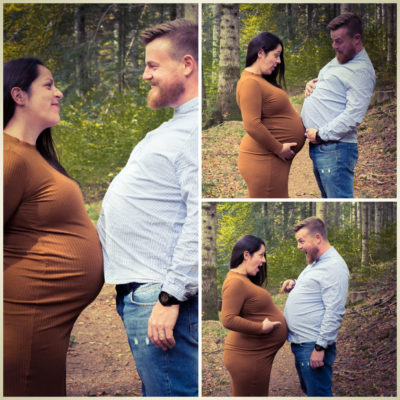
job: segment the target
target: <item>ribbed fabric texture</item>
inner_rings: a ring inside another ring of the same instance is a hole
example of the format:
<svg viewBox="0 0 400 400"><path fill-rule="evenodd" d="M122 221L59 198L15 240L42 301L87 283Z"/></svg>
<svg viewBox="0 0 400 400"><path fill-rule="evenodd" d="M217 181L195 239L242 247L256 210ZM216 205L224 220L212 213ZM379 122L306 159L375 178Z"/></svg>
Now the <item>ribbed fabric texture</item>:
<svg viewBox="0 0 400 400"><path fill-rule="evenodd" d="M232 378L232 396L268 396L270 374L274 357L281 346L285 343L287 335L287 328L283 315L275 305L268 291L252 283L248 277L234 271L229 271L222 288L222 302L221 319L224 326L231 330L225 340L224 353L224 363ZM272 321L280 321L281 325L276 326L270 333L262 333L262 321L267 317Z"/></svg>
<svg viewBox="0 0 400 400"><path fill-rule="evenodd" d="M245 181L248 188L248 198L288 198L288 178L291 161L282 161L277 155L282 149L282 143L298 143L291 149L297 153L303 147L305 140L303 124L299 115L290 103L287 93L283 90L274 86L258 75L244 70L238 83L236 92L237 100L242 116L244 127L247 133L242 140L239 149L239 170Z"/></svg>
<svg viewBox="0 0 400 400"><path fill-rule="evenodd" d="M49 165L34 147L4 133L4 394L8 396L65 396L65 366L70 334L74 323L82 310L96 297L103 283L102 254L96 231L86 212L82 195L77 183L61 174Z"/></svg>

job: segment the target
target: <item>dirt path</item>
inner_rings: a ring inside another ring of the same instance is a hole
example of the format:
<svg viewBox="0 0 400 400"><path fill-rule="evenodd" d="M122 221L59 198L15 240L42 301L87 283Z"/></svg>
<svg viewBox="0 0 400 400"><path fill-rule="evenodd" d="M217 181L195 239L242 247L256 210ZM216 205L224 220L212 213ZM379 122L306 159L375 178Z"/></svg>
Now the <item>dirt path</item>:
<svg viewBox="0 0 400 400"><path fill-rule="evenodd" d="M282 348L280 349L275 358L272 369L270 383L270 391L269 396L279 397L281 396L292 397L305 396L300 387L297 372L294 363L294 357L290 347L290 343L286 342Z"/></svg>
<svg viewBox="0 0 400 400"><path fill-rule="evenodd" d="M71 345L68 352L67 361L67 396L141 396L141 385L129 347L122 322L115 309L114 285L105 285L96 300L87 308L83 312L75 324L71 337ZM275 359L271 376L270 391L270 396L303 396L299 385L290 346L287 342L278 353ZM217 396L229 397L229 383L221 386ZM228 372L223 368L224 380L228 383L230 378ZM219 355L219 361L223 366L222 350Z"/></svg>
<svg viewBox="0 0 400 400"><path fill-rule="evenodd" d="M130 350L122 322L115 309L114 285L106 284L94 302L84 310L78 319L72 332L71 343L67 357L67 396L141 396L141 385Z"/></svg>
<svg viewBox="0 0 400 400"><path fill-rule="evenodd" d="M312 162L309 156L309 144L307 140L301 151L297 154L292 163L289 175L289 198L322 198L314 176Z"/></svg>

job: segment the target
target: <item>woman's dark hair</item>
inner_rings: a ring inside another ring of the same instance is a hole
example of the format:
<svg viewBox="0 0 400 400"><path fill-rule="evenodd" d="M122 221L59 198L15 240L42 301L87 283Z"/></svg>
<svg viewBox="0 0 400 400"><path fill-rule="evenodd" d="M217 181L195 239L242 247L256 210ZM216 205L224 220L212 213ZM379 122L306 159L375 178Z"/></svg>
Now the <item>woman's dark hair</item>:
<svg viewBox="0 0 400 400"><path fill-rule="evenodd" d="M244 252L247 251L249 252L251 256L260 249L263 244L265 248L265 244L263 240L255 236L251 235L245 235L237 241L233 248L231 257L230 262L230 269L238 267L244 260ZM260 286L263 284L267 277L267 264L265 261L256 276L249 276L249 279L254 283Z"/></svg>
<svg viewBox="0 0 400 400"><path fill-rule="evenodd" d="M284 59L284 48L283 43L280 38L273 34L269 32L262 32L254 37L250 42L248 46L246 58L246 62L245 67L251 66L257 59L259 50L262 49L266 54L271 51L275 49L280 44L282 47L282 51L280 56L281 62L274 70L270 75L262 75L265 80L277 87L281 88L286 86L284 75L285 70ZM278 84L277 79L279 82Z"/></svg>
<svg viewBox="0 0 400 400"><path fill-rule="evenodd" d="M38 66L40 65L45 66L41 60L31 57L33 58L19 58L8 62L4 64L3 73L3 131L15 113L15 103L12 97L11 93L12 87L18 87L29 94L31 84L39 76ZM55 149L50 128L47 128L41 132L36 142L36 148L46 161L61 173L69 177L69 175L59 161Z"/></svg>

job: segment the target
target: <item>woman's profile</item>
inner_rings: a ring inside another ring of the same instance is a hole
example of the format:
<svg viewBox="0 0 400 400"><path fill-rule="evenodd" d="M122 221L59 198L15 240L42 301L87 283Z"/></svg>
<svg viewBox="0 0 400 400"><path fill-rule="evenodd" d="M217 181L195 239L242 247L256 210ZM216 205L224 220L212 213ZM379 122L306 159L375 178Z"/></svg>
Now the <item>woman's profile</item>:
<svg viewBox="0 0 400 400"><path fill-rule="evenodd" d="M239 170L245 181L248 189L248 198L288 198L288 180L291 163L294 156L303 147L305 140L305 130L300 116L290 103L287 93L283 90L281 85L285 83L284 76L285 69L284 62L284 51L283 42L276 36L268 32L262 32L253 38L248 45L246 60L246 66L237 85L236 94L237 102L240 109L246 134L240 143L238 162Z"/></svg>
<svg viewBox="0 0 400 400"><path fill-rule="evenodd" d="M225 339L224 356L224 363L231 376L232 382L231 392L233 396L267 396L272 365L276 353L285 342L287 337L287 327L282 312L275 306L269 292L261 286L266 278L266 270L265 247L263 240L253 235L247 235L240 238L233 248L230 264L230 269L223 284L222 293L222 306L221 317L223 326L231 331Z"/></svg>
<svg viewBox="0 0 400 400"><path fill-rule="evenodd" d="M67 173L58 160L53 143L50 128L60 122L60 101L64 95L56 88L51 72L37 58L20 58L4 64L4 169L4 311L3 315L4 329L4 396L66 396L66 356L73 324L83 309L95 299L103 284L102 251L96 230L86 212L82 194L78 185Z"/></svg>

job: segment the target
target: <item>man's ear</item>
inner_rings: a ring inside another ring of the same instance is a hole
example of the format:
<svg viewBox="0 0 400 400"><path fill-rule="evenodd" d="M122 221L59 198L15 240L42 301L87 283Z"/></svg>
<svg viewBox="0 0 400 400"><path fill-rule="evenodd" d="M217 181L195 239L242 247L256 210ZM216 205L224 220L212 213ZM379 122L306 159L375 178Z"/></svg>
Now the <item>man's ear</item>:
<svg viewBox="0 0 400 400"><path fill-rule="evenodd" d="M17 105L23 106L25 103L26 98L26 94L21 88L17 87L13 87L11 90L11 95L14 101Z"/></svg>
<svg viewBox="0 0 400 400"><path fill-rule="evenodd" d="M322 236L321 234L317 232L316 234L315 232L315 237L319 243L322 241Z"/></svg>
<svg viewBox="0 0 400 400"><path fill-rule="evenodd" d="M182 60L184 64L184 73L187 77L188 76L193 72L197 65L195 60L193 56L189 54L183 56Z"/></svg>
<svg viewBox="0 0 400 400"><path fill-rule="evenodd" d="M357 42L361 42L361 35L359 33L355 33L353 37L353 40L354 38Z"/></svg>

